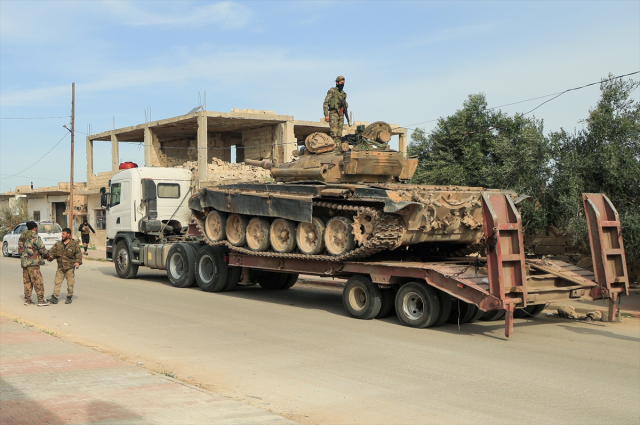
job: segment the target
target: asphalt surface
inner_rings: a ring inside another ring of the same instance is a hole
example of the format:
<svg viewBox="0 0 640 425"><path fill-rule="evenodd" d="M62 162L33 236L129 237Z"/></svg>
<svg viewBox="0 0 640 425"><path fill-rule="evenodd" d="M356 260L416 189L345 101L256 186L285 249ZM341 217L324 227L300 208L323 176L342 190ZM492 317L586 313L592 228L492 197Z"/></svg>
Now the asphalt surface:
<svg viewBox="0 0 640 425"><path fill-rule="evenodd" d="M529 320L516 318L512 340L505 340L503 322L491 322L418 330L401 326L395 317L365 322L348 317L342 308L341 290L300 284L287 291L268 291L250 286L231 293L217 294L171 287L163 273L141 269L137 280L118 279L111 263L87 261L76 274L74 304L43 307L23 306L21 271L18 258L0 258L0 312L50 329L61 335L161 373L170 373L177 378L305 424L383 424L428 423L511 424L546 423L569 424L613 423L638 423L640 413L640 319L624 319L623 323L584 323L544 316ZM47 297L53 288L54 265L43 267Z"/></svg>

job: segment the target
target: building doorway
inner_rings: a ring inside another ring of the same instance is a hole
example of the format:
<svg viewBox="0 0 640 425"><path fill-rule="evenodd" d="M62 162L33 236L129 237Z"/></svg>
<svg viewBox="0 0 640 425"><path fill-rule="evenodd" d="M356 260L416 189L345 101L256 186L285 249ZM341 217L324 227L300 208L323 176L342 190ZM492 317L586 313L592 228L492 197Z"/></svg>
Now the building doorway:
<svg viewBox="0 0 640 425"><path fill-rule="evenodd" d="M56 203L52 203L54 211L55 211L55 221L63 228L69 227L67 225L67 217L64 213L66 209L66 203L64 202L54 202Z"/></svg>

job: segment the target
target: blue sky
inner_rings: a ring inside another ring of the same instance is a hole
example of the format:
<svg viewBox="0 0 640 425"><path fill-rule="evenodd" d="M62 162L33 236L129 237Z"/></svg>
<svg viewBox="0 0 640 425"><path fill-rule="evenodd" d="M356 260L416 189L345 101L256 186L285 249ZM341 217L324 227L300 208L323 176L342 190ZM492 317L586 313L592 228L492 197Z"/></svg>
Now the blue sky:
<svg viewBox="0 0 640 425"><path fill-rule="evenodd" d="M64 136L69 119L9 120L4 118L69 116L71 83L76 82L76 181L86 180L85 136L90 124L93 133L130 125L143 123L149 106L154 120L183 114L198 105L198 92L207 92L207 110L228 111L234 108L265 109L314 121L322 117L321 104L336 75L345 75L351 110L357 120L381 120L406 125L432 120L454 113L470 93L485 93L490 107L552 93L596 81L611 73L618 75L640 70L640 1L534 2L401 2L317 1L313 2L101 1L22 1L0 0L0 118L0 192L33 181L36 187L69 180L69 137L38 164L16 177L7 178L32 164ZM545 122L545 131L576 128L600 96L597 86L560 96L534 113ZM110 145L96 142L95 171L110 170ZM143 151L135 144L120 147L121 159L143 163ZM536 101L503 108L508 113L522 112L537 105ZM418 125L429 130L434 122Z"/></svg>

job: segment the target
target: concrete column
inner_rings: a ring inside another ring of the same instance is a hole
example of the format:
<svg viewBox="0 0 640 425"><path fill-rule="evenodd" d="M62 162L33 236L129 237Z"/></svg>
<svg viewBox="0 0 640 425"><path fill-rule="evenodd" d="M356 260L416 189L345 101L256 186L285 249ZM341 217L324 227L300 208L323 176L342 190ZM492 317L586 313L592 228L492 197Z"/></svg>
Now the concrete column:
<svg viewBox="0 0 640 425"><path fill-rule="evenodd" d="M407 151L407 133L406 131L404 132L399 134L399 151L403 153L406 157Z"/></svg>
<svg viewBox="0 0 640 425"><path fill-rule="evenodd" d="M93 177L93 141L94 140L90 140L88 136L86 139L86 148L87 170L87 185L89 185Z"/></svg>
<svg viewBox="0 0 640 425"><path fill-rule="evenodd" d="M198 187L201 188L201 182L208 181L208 165L207 161L208 155L208 144L207 121L207 117L206 112L203 111L198 117L197 143L198 173Z"/></svg>
<svg viewBox="0 0 640 425"><path fill-rule="evenodd" d="M297 149L296 138L295 138L293 122L287 121L287 122L276 125L276 144L281 145L281 149L278 149L278 153L282 153L282 158L275 158L279 161L284 162L289 162L293 160L292 152Z"/></svg>
<svg viewBox="0 0 640 425"><path fill-rule="evenodd" d="M144 156L145 166L149 167L153 166L152 161L152 152L153 136L152 131L148 126L144 130Z"/></svg>
<svg viewBox="0 0 640 425"><path fill-rule="evenodd" d="M112 172L114 176L119 170L119 142L117 137L114 133L111 136L111 144L112 166Z"/></svg>

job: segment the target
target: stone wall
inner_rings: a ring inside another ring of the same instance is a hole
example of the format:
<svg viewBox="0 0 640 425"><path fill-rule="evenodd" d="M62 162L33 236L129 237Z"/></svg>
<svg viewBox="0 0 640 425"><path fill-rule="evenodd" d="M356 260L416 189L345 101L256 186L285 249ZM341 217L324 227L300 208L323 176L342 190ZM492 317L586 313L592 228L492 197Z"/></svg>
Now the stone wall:
<svg viewBox="0 0 640 425"><path fill-rule="evenodd" d="M243 182L258 182L263 183L268 181L272 181L271 176L269 171L262 168L248 165L241 163L233 163L227 162L217 159L213 159L208 165L208 178L207 185L229 184ZM176 167L180 168L185 168L192 171L196 176L198 171L198 166L197 161L188 161Z"/></svg>
<svg viewBox="0 0 640 425"><path fill-rule="evenodd" d="M244 159L269 159L273 158L273 153L275 141L275 131L274 126L266 126L254 129L246 130L242 131L242 145L244 148Z"/></svg>

